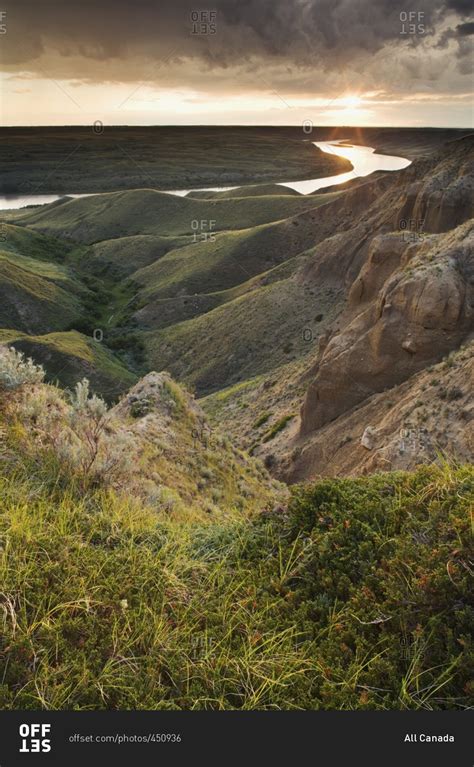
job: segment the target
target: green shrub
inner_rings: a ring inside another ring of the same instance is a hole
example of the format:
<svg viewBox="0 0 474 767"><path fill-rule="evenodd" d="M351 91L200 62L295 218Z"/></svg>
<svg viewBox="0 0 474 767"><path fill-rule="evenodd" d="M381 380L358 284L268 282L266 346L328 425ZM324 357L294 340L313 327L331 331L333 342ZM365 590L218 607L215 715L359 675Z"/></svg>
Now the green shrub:
<svg viewBox="0 0 474 767"><path fill-rule="evenodd" d="M256 429L258 428L262 425L267 422L271 415L271 412L266 412L262 414L254 421L251 428Z"/></svg>
<svg viewBox="0 0 474 767"><path fill-rule="evenodd" d="M302 709L466 709L472 696L472 599L469 568L472 555L469 513L473 503L474 473L472 467L426 467L414 473L396 473L355 479L331 480L295 488L288 508L268 510L250 518L223 517L212 522L179 523L132 499L99 489L80 490L44 480L29 468L16 465L13 475L0 477L0 574L4 623L0 649L3 665L0 704L2 708L89 709Z"/></svg>
<svg viewBox="0 0 474 767"><path fill-rule="evenodd" d="M268 431L264 436L262 442L267 442L274 438L280 431L284 429L286 425L291 419L295 417L294 414L290 414L283 417L276 422Z"/></svg>
<svg viewBox="0 0 474 767"><path fill-rule="evenodd" d="M153 404L150 398L143 397L140 399L138 399L131 404L130 409L130 415L134 418L140 418L148 414L152 410Z"/></svg>
<svg viewBox="0 0 474 767"><path fill-rule="evenodd" d="M27 384L35 384L40 383L44 380L45 372L41 365L36 365L30 357L26 359L23 353L11 347L4 346L0 348L0 389L15 389Z"/></svg>

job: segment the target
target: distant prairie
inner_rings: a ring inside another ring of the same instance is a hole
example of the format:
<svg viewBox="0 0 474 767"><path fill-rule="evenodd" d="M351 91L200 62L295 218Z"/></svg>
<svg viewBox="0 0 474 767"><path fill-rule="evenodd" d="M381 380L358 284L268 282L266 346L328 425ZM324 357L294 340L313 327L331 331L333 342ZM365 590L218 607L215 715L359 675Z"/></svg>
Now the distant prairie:
<svg viewBox="0 0 474 767"><path fill-rule="evenodd" d="M99 125L83 127L0 128L1 193L22 195L92 193L143 188L166 190L288 181L328 176L351 171L351 164L345 159L324 154L311 142L347 138L355 143L373 146L380 152L399 154L412 160L449 140L465 135L468 131L449 129L330 128L314 127L306 133L301 126L281 127L137 127Z"/></svg>

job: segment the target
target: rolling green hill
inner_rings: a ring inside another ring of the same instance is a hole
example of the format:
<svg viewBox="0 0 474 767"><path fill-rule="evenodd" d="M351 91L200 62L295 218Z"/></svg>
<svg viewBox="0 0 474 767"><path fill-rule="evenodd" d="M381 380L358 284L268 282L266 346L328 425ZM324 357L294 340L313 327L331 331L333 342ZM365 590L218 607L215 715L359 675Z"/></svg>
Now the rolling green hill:
<svg viewBox="0 0 474 767"><path fill-rule="evenodd" d="M161 258L133 274L133 280L142 285L141 298L162 298L185 294L208 293L227 289L241 283L286 261L314 245L321 213L318 209L295 216L289 216L282 221L217 234L203 240L197 236L196 241L169 252ZM316 203L325 204L334 200L337 196L326 197L321 195Z"/></svg>
<svg viewBox="0 0 474 767"><path fill-rule="evenodd" d="M206 223L198 232L207 232L211 227L215 232L230 229L242 229L277 220L317 207L319 198L287 195L254 198L218 199L212 200L190 199L160 192L150 189L140 189L131 191L110 193L75 199L55 207L48 206L26 213L17 220L22 224L45 234L69 238L87 244L119 237L141 234L153 234L164 236L192 235L201 221Z"/></svg>
<svg viewBox="0 0 474 767"><path fill-rule="evenodd" d="M276 196L284 195L296 196L300 193L288 187L283 187L277 184L250 184L243 187L239 187L223 191L198 190L189 192L186 196L189 198L202 199L227 199L243 197Z"/></svg>
<svg viewBox="0 0 474 767"><path fill-rule="evenodd" d="M314 292L299 291L294 275L308 251L330 224L331 216L320 213L320 206L338 201L338 193L305 198L299 195L272 195L280 187L262 189L257 185L235 195L221 194L210 200L177 197L149 190L114 193L66 201L25 212L10 229L15 230L15 238L9 237L10 246L15 252L17 270L22 265L34 270L51 291L73 282L74 294L70 301L60 293L56 305L65 307L52 318L47 316L39 327L21 325L19 319L6 316L3 325L38 337L72 328L86 334L87 343L94 351L93 359L89 359L91 384L111 393L102 373L107 360L99 358L90 337L96 327L104 334L103 352L134 372L167 368L205 393L276 366L309 349L302 341L302 324L314 326L313 315L325 320L315 329L319 332L333 313L328 310L329 295L318 289L315 307ZM78 356L73 350L69 364L63 359L51 363L55 370L64 369L59 379L69 385L78 370ZM231 357L220 340L227 333L236 347ZM18 309L20 303L15 293L12 304ZM27 251L35 258L25 261ZM77 315L71 314L71 307L77 307ZM43 317L39 308L33 316Z"/></svg>
<svg viewBox="0 0 474 767"><path fill-rule="evenodd" d="M135 235L100 241L91 247L81 260L81 266L85 269L89 267L95 274L106 274L111 275L116 279L125 278L138 270L155 262L171 250L186 244L192 240L192 236L174 237L164 237L157 235Z"/></svg>
<svg viewBox="0 0 474 767"><path fill-rule="evenodd" d="M87 248L74 246L70 242L50 237L16 225L4 225L2 230L3 238L0 258L0 344L8 342L46 365L49 380L58 380L63 386L72 387L84 376L89 378L92 386L110 401L137 379L127 366L133 360L127 352L127 365L120 361L106 344L95 341L92 336L94 329L107 328L103 315L113 294L116 304L125 304L131 297L114 283L115 291L110 288L110 284L98 283L90 273ZM76 332L87 328L87 334Z"/></svg>
<svg viewBox="0 0 474 767"><path fill-rule="evenodd" d="M256 288L192 319L142 334L150 367L169 369L174 376L195 386L200 396L271 369L310 350L305 332L309 330L316 336L334 319L339 307L337 292L301 287L293 276Z"/></svg>
<svg viewBox="0 0 474 767"><path fill-rule="evenodd" d="M27 332L39 333L63 329L80 320L82 313L82 309L78 295L86 291L71 276L64 267L18 254L7 250L0 250L0 326L11 327Z"/></svg>
<svg viewBox="0 0 474 767"><path fill-rule="evenodd" d="M63 239L59 239L51 237L35 232L24 227L13 224L3 223L0 234L0 250L6 251L37 260L46 261L62 262L70 249L71 245Z"/></svg>
<svg viewBox="0 0 474 767"><path fill-rule="evenodd" d="M111 401L136 381L136 376L102 344L75 331L50 333L43 335L29 335L13 330L1 329L0 334L0 345L7 344L14 347L44 366L47 372L47 379L72 389L78 381L85 377L89 379L93 390L100 391L106 400Z"/></svg>

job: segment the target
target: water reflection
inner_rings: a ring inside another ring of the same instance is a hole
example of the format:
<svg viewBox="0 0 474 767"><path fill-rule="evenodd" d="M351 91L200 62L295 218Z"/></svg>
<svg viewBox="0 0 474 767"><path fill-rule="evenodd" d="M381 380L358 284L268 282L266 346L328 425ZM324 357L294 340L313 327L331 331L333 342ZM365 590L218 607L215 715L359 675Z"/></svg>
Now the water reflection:
<svg viewBox="0 0 474 767"><path fill-rule="evenodd" d="M343 183L352 179L366 176L376 171L393 171L400 170L410 165L411 161L401 157L379 154L372 147L352 145L345 140L327 142L312 142L323 152L343 157L351 162L354 169L348 172L327 177L293 182L277 182L280 186L290 188L304 195L309 194L319 189ZM54 202L65 197L79 198L92 195L86 194L56 195L45 194L43 195L6 195L0 196L0 209L18 209L30 205L40 205ZM185 196L192 191L210 191L214 192L227 191L239 188L237 185L228 187L210 187L203 189L187 189L168 191L167 193L179 196Z"/></svg>
<svg viewBox="0 0 474 767"><path fill-rule="evenodd" d="M344 140L327 142L313 142L321 151L342 157L350 161L353 166L353 170L345 173L323 178L291 182L283 182L279 185L290 188L304 195L309 194L322 188L344 183L352 179L366 176L376 171L393 171L400 170L410 165L411 161L401 157L378 154L373 147L353 145Z"/></svg>

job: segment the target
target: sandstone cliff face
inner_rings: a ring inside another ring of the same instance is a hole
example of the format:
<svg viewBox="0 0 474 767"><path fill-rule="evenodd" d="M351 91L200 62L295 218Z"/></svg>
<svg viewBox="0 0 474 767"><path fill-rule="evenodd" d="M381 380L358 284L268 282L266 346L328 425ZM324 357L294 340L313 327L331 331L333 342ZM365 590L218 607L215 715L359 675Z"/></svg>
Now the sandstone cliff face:
<svg viewBox="0 0 474 767"><path fill-rule="evenodd" d="M474 342L465 345L438 364L423 370L386 392L371 395L358 405L304 438L295 440L292 451L283 458L279 468L279 474L291 483L326 476L369 474L376 471L411 469L419 463L439 460L444 456L471 462L474 452L474 401L472 395L474 384Z"/></svg>
<svg viewBox="0 0 474 767"><path fill-rule="evenodd" d="M343 330L334 334L313 367L313 377L303 406L301 433L306 434L332 420L367 397L401 382L427 365L439 360L452 349L458 347L472 325L473 317L474 287L463 267L466 260L474 251L474 226L468 223L446 235L432 236L420 245L400 246L399 240L402 235L381 236L374 242L367 261L349 293L348 306L340 320ZM394 271L386 277L391 265Z"/></svg>
<svg viewBox="0 0 474 767"><path fill-rule="evenodd" d="M384 191L379 181L375 182L382 194L369 208L363 222L319 244L314 261L305 268L301 280L327 280L330 272L347 286L347 303L336 325L320 344L314 361L306 376L309 386L302 406L300 428L295 440L296 456L287 464L286 475L303 478L325 463L322 453L314 450L301 459L305 444L329 424L364 405L373 396L399 386L443 358L467 340L474 326L474 224L473 220L474 184L473 164L474 139L468 138L454 143L439 155L422 161L401 172L397 181Z"/></svg>
<svg viewBox="0 0 474 767"><path fill-rule="evenodd" d="M405 178L410 181L401 201L401 206L397 208L393 221L395 229L401 221L423 221L423 230L431 232L445 232L472 217L474 202L474 165L472 136L450 144L447 157L444 150L429 161L425 160L421 164L415 163L406 170ZM420 169L423 175L420 177Z"/></svg>

